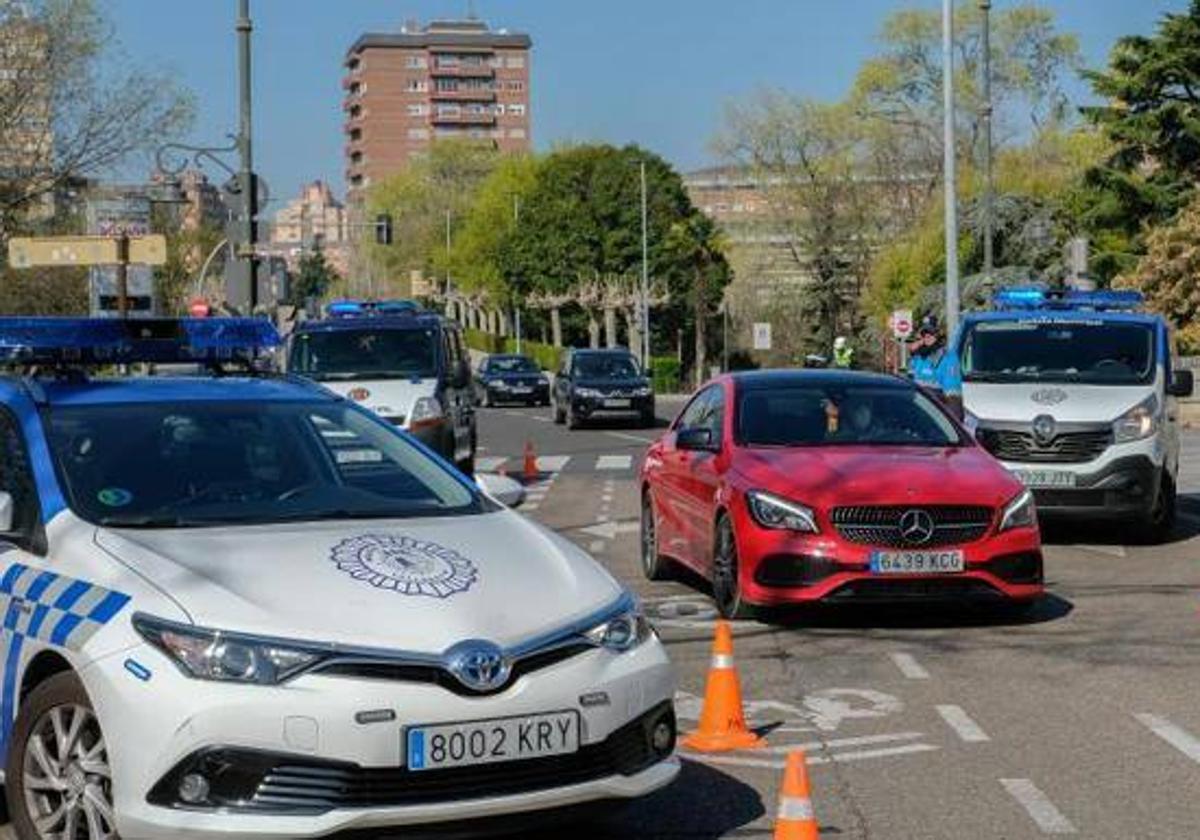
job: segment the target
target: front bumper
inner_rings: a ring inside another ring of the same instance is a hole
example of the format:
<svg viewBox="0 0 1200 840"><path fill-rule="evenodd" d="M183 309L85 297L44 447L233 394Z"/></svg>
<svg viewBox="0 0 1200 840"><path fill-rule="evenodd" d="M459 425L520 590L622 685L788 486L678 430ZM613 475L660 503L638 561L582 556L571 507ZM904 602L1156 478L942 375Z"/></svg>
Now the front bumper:
<svg viewBox="0 0 1200 840"><path fill-rule="evenodd" d="M655 410L655 399L653 394L647 396L631 397L622 396L606 397L587 397L573 396L571 401L572 411L579 417L587 417L604 414L623 415L637 415L642 416L653 415ZM621 401L629 404L617 406L611 405L613 400Z"/></svg>
<svg viewBox="0 0 1200 840"><path fill-rule="evenodd" d="M529 390L519 391L512 387L500 388L490 382L486 387L487 395L492 403L546 403L550 397L550 388L549 383L544 383L533 386L529 386Z"/></svg>
<svg viewBox="0 0 1200 840"><path fill-rule="evenodd" d="M1032 488L1039 514L1051 517L1094 518L1098 516L1125 518L1133 518L1148 514L1154 507L1161 491L1164 466L1147 455L1129 455L1106 462L1100 466L1088 465L1083 469L1077 467L1070 470L1075 476L1075 486L1068 488ZM1011 470L1041 469L1039 465L1004 463L1005 467Z"/></svg>
<svg viewBox="0 0 1200 840"><path fill-rule="evenodd" d="M96 663L82 674L105 732L113 775L118 828L125 839L173 837L177 840L230 836L280 839L318 837L349 830L479 819L573 806L604 799L639 797L670 783L680 768L673 756L637 762L635 724L670 707L674 691L673 673L660 644L653 640L624 655L594 649L521 677L503 693L487 698L461 696L434 684L311 674L280 687L244 686L199 682L186 678L156 650L146 647ZM581 715L581 748L572 767L559 767L549 758L476 768L474 778L412 773L404 769L403 727L526 715L573 709ZM248 756L235 772L263 796L246 808L185 808L168 805L175 776L204 755ZM146 683L133 678L122 663L133 657L153 673ZM356 715L393 711L395 720L360 724ZM608 704L583 706L582 696L606 693ZM347 786L319 787L338 773ZM262 773L265 755L272 775Z"/></svg>

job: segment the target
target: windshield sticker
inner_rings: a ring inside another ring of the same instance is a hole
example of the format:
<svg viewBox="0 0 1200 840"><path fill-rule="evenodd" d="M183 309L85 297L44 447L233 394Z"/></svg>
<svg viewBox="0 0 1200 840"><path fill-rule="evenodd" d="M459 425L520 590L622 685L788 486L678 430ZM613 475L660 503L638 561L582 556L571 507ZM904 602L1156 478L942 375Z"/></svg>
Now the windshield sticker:
<svg viewBox="0 0 1200 840"><path fill-rule="evenodd" d="M97 498L100 503L108 507L124 507L128 505L134 500L134 494L126 489L111 487L102 489L97 494Z"/></svg>
<svg viewBox="0 0 1200 840"><path fill-rule="evenodd" d="M335 565L355 579L367 582L378 588L391 590L407 596L425 596L444 599L469 590L479 577L474 563L453 550L434 543L401 536L367 534L345 540L333 548L331 558Z"/></svg>

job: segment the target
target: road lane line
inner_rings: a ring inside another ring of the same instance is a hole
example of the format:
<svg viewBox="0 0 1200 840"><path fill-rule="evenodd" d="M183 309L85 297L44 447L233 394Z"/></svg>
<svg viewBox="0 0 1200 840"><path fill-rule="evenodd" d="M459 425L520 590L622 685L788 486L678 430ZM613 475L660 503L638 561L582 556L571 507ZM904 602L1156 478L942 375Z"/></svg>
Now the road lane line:
<svg viewBox="0 0 1200 840"><path fill-rule="evenodd" d="M653 443L655 439L653 438L646 438L638 436L616 432L605 432L604 434L617 439L636 442L647 446Z"/></svg>
<svg viewBox="0 0 1200 840"><path fill-rule="evenodd" d="M1158 736L1194 762L1200 764L1200 740L1187 731L1160 716L1151 714L1135 714L1134 717Z"/></svg>
<svg viewBox="0 0 1200 840"><path fill-rule="evenodd" d="M935 708L944 720L964 742L973 743L989 742L990 738L974 720L968 716L961 707L953 705L939 705Z"/></svg>
<svg viewBox="0 0 1200 840"><path fill-rule="evenodd" d="M911 741L924 737L923 733L917 732L900 732L900 733L832 739L822 741L766 747L763 751L771 753L787 753L796 749L801 749L808 753L817 753L843 747L854 747L873 746L883 744L891 744L901 741Z"/></svg>
<svg viewBox="0 0 1200 840"><path fill-rule="evenodd" d="M479 472L494 472L502 465L507 462L508 458L503 456L489 456L485 457L477 458L476 465Z"/></svg>
<svg viewBox="0 0 1200 840"><path fill-rule="evenodd" d="M855 751L826 755L807 755L807 762L810 766L843 763L924 753L938 751L938 747L926 744L914 744L888 748ZM786 759L758 759L738 756L718 755L680 750L681 757L704 763L742 767L776 769L782 769L786 763Z"/></svg>
<svg viewBox="0 0 1200 840"><path fill-rule="evenodd" d="M563 471L572 458L568 455L548 455L537 457L538 468L543 472L556 473Z"/></svg>
<svg viewBox="0 0 1200 840"><path fill-rule="evenodd" d="M1075 827L1058 809L1043 792L1027 779L1000 779L1001 783L1013 798L1020 804L1043 833L1050 834L1077 834Z"/></svg>
<svg viewBox="0 0 1200 840"><path fill-rule="evenodd" d="M929 672L922 666L917 661L911 654L905 653L895 653L890 655L894 663L905 677L912 680L923 680L931 678Z"/></svg>
<svg viewBox="0 0 1200 840"><path fill-rule="evenodd" d="M628 470L632 468L633 456L629 455L600 455L596 461L595 470L599 471L620 470Z"/></svg>

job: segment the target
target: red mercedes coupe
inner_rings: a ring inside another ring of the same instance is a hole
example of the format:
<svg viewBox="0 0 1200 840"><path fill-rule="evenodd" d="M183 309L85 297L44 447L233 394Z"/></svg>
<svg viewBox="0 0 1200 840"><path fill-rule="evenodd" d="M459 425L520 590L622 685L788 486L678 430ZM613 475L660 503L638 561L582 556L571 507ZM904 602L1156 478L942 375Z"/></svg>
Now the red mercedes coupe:
<svg viewBox="0 0 1200 840"><path fill-rule="evenodd" d="M1033 496L977 443L939 403L907 380L881 375L831 371L767 371L720 376L697 392L663 437L650 447L642 468L641 554L644 573L651 579L664 579L675 561L711 580L715 602L724 617L750 617L756 608L818 602L989 599L1016 607L1033 603L1043 592L1043 559Z"/></svg>

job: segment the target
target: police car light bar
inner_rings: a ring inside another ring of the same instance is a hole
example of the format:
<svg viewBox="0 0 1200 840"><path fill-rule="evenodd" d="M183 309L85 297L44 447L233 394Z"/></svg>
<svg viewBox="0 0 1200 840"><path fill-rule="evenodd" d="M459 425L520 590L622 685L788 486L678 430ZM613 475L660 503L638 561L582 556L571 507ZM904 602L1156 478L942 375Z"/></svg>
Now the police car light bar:
<svg viewBox="0 0 1200 840"><path fill-rule="evenodd" d="M338 300L327 305L326 310L327 317L350 317L374 315L394 315L421 311L422 307L414 301L403 300L362 301L356 300Z"/></svg>
<svg viewBox="0 0 1200 840"><path fill-rule="evenodd" d="M997 309L1083 309L1096 311L1137 309L1145 303L1144 296L1139 292L1131 290L1082 291L1074 290L1052 290L1042 285L1002 288L993 295L993 306Z"/></svg>
<svg viewBox="0 0 1200 840"><path fill-rule="evenodd" d="M161 319L126 320L48 317L1 317L0 322L0 364L106 364L143 362L176 363L247 361L280 344L280 336L268 320L247 318Z"/></svg>

